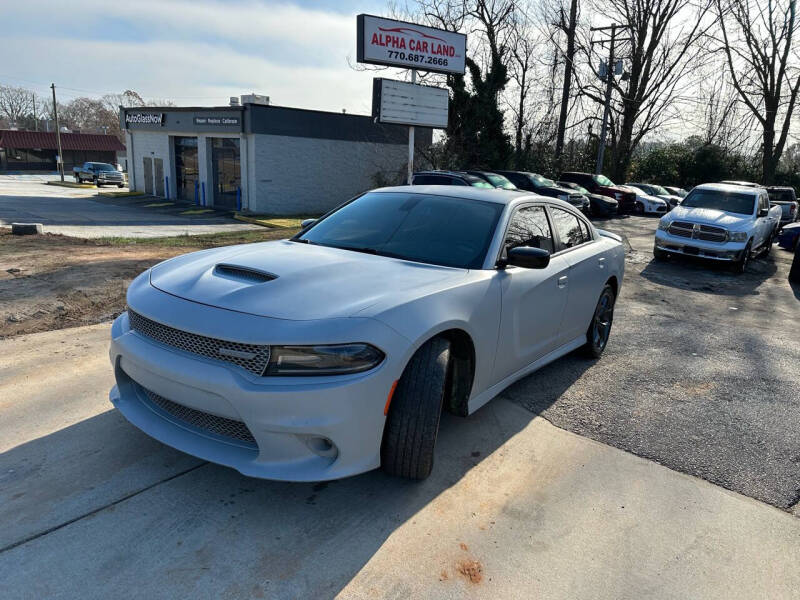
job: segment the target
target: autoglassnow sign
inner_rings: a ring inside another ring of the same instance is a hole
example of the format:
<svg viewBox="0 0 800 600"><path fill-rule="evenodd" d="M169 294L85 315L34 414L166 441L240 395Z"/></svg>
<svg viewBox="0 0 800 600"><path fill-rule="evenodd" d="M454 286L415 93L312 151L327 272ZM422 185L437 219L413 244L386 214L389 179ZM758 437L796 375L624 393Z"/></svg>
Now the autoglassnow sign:
<svg viewBox="0 0 800 600"><path fill-rule="evenodd" d="M164 113L148 113L134 112L132 113L126 113L125 120L126 125L135 124L158 125L164 125Z"/></svg>
<svg viewBox="0 0 800 600"><path fill-rule="evenodd" d="M357 35L358 41L357 62L447 73L465 73L466 35L459 33L362 14L357 16Z"/></svg>

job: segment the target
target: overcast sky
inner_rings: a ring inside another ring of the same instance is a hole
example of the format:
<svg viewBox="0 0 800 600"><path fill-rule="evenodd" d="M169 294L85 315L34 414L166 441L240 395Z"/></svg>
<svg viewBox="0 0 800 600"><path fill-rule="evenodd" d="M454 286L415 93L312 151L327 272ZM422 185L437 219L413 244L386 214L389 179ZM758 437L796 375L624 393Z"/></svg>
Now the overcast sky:
<svg viewBox="0 0 800 600"><path fill-rule="evenodd" d="M60 98L123 92L126 88L136 90L146 99L163 97L183 106L227 104L229 96L253 92L268 95L274 104L307 108L368 114L371 108L372 73L353 71L348 62L355 64L356 14L363 12L379 14L385 10L386 2L341 0L279 2L270 0L155 0L117 1L69 0L69 10L55 9L60 3L43 0L0 0L3 28L4 59L0 65L0 83L29 87L42 94L49 94L49 83L55 81Z"/></svg>

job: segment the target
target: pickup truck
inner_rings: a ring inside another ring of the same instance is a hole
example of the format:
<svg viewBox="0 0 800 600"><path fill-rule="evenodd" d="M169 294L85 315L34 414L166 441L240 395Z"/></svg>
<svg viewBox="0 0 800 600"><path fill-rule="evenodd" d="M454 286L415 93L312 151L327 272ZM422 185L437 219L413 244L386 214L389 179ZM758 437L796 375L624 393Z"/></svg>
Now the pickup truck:
<svg viewBox="0 0 800 600"><path fill-rule="evenodd" d="M123 174L110 164L97 162L87 162L82 165L73 168L73 174L77 183L81 183L85 181L91 181L98 187L107 184L112 185L116 185L121 188L125 183Z"/></svg>
<svg viewBox="0 0 800 600"><path fill-rule="evenodd" d="M777 206L771 206L766 189L727 184L704 184L696 187L690 192L680 205L661 218L655 235L654 256L657 260L666 258L673 254L692 256L729 263L738 274L744 272L751 257L759 253L769 253L776 235L781 216L781 209Z"/></svg>
<svg viewBox="0 0 800 600"><path fill-rule="evenodd" d="M794 188L790 187L771 186L766 188L769 195L770 203L781 207L782 213L779 229L786 225L795 222L798 218L800 212Z"/></svg>

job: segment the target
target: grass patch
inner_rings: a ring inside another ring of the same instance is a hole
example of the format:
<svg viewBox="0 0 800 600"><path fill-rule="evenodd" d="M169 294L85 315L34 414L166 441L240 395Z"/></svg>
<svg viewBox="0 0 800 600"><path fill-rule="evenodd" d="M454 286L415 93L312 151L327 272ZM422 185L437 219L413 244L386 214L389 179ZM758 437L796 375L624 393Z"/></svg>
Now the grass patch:
<svg viewBox="0 0 800 600"><path fill-rule="evenodd" d="M318 218L318 216L305 215L293 216L250 215L244 215L237 213L233 217L242 221L260 225L266 227L284 229L299 229L302 221L306 219L314 218Z"/></svg>
<svg viewBox="0 0 800 600"><path fill-rule="evenodd" d="M99 245L122 246L148 246L171 247L194 248L198 249L283 239L290 237L296 233L298 228L292 229L287 228L271 230L254 230L196 235L184 235L167 237L145 238L113 237L91 239L88 243L95 243Z"/></svg>
<svg viewBox="0 0 800 600"><path fill-rule="evenodd" d="M191 209L180 212L179 214L184 215L195 215L211 213L217 212L215 210L206 208L200 209Z"/></svg>

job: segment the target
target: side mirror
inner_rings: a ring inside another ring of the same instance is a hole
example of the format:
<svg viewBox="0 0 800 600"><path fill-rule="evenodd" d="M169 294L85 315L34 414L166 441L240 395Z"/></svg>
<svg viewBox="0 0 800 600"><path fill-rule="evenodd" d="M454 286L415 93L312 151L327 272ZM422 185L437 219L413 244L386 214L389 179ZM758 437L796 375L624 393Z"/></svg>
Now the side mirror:
<svg viewBox="0 0 800 600"><path fill-rule="evenodd" d="M549 265L550 259L550 252L543 249L524 246L518 246L509 249L507 252L507 257L504 265L535 269L544 269Z"/></svg>
<svg viewBox="0 0 800 600"><path fill-rule="evenodd" d="M305 229L311 226L316 223L317 219L306 219L301 222L301 229Z"/></svg>
<svg viewBox="0 0 800 600"><path fill-rule="evenodd" d="M767 217L769 213L769 209L765 208L761 208L758 212L758 217Z"/></svg>

